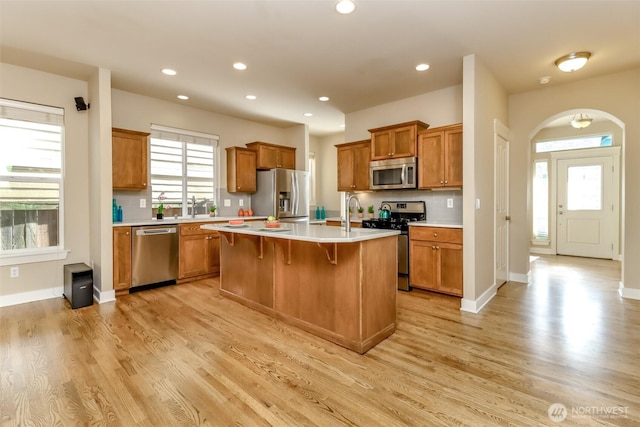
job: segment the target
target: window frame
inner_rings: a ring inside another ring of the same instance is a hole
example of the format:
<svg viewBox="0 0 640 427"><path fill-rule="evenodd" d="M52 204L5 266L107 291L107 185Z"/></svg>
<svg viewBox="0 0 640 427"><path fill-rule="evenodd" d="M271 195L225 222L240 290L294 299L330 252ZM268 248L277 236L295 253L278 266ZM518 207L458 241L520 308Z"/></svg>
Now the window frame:
<svg viewBox="0 0 640 427"><path fill-rule="evenodd" d="M65 112L63 108L43 105L4 98L0 98L0 117L5 119L51 125L60 126L60 177L36 177L32 178L6 175L0 174L0 181L15 182L35 182L58 183L58 219L57 224L58 240L57 245L37 248L27 248L4 250L0 250L0 266L17 265L22 264L61 260L66 259L70 251L64 249L64 238L65 174Z"/></svg>
<svg viewBox="0 0 640 427"><path fill-rule="evenodd" d="M149 168L152 213L160 203L157 197L153 195L159 191L154 191L154 178L161 175L154 175L153 170L152 148L154 139L163 141L167 141L180 143L182 176L181 185L182 198L179 217L187 217L189 206L189 178L187 172L188 171L189 145L194 144L212 147L213 164L212 179L212 197L207 203L206 213L208 216L208 206L213 205L217 206L218 181L219 169L219 152L218 148L219 136L214 134L210 134L188 130L169 127L155 124L151 124ZM172 203L167 201L165 204Z"/></svg>

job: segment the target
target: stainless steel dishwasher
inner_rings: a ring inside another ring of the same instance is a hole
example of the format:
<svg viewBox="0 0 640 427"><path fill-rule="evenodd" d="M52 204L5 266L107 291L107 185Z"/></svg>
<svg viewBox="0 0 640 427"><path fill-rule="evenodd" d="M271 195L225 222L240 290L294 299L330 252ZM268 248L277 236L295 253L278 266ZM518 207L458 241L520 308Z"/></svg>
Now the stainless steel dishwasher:
<svg viewBox="0 0 640 427"><path fill-rule="evenodd" d="M132 245L132 288L150 285L157 285L174 283L178 277L178 257L179 253L177 225L166 225L164 226L146 226L132 227L133 238Z"/></svg>

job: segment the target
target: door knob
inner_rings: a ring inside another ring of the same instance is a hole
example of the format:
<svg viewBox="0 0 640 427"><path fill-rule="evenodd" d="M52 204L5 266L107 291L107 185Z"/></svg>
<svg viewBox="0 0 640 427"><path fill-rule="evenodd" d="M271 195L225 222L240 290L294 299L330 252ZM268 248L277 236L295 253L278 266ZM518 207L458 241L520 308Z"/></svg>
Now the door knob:
<svg viewBox="0 0 640 427"><path fill-rule="evenodd" d="M512 220L511 219L510 215L506 215L508 216L505 216L505 220L508 221Z"/></svg>
<svg viewBox="0 0 640 427"><path fill-rule="evenodd" d="M561 204L560 203L559 208L563 208L563 205Z"/></svg>
<svg viewBox="0 0 640 427"><path fill-rule="evenodd" d="M563 211L561 211L560 210L559 215L562 215L563 213Z"/></svg>

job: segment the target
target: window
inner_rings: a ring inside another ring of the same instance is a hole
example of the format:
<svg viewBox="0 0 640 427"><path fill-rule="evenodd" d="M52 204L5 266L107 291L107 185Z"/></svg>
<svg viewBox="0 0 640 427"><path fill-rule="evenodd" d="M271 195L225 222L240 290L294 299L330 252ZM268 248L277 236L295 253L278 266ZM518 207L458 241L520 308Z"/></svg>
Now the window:
<svg viewBox="0 0 640 427"><path fill-rule="evenodd" d="M533 238L539 240L545 240L549 238L549 186L548 163L545 159L544 161L535 161L534 177L533 180Z"/></svg>
<svg viewBox="0 0 640 427"><path fill-rule="evenodd" d="M40 254L44 252L61 251L63 246L62 215L63 170L62 165L63 151L64 111L60 108L50 107L10 100L0 99L0 193L0 253L3 257ZM30 262L13 260L12 263Z"/></svg>
<svg viewBox="0 0 640 427"><path fill-rule="evenodd" d="M159 204L159 197L162 192L166 197L163 202L166 216L184 216L191 215L193 208L191 201L195 197L195 214L207 214L210 206L215 205L215 192L216 152L218 136L185 130L170 128L152 124L151 129L150 158L152 201L152 207L155 213Z"/></svg>
<svg viewBox="0 0 640 427"><path fill-rule="evenodd" d="M597 165L570 166L567 171L567 210L573 211L578 210L594 210L598 211L602 209L602 178L603 172L602 165L596 164Z"/></svg>
<svg viewBox="0 0 640 427"><path fill-rule="evenodd" d="M608 134L609 135L584 137L536 142L535 147L536 153L540 153L565 150L571 150L588 148L612 146L612 135Z"/></svg>

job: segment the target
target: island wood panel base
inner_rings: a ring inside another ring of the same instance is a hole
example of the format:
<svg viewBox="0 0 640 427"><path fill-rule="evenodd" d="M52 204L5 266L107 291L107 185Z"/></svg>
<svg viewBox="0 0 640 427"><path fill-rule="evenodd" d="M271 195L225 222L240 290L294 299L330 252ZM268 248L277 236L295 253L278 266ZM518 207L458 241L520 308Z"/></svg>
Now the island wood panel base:
<svg viewBox="0 0 640 427"><path fill-rule="evenodd" d="M311 242L228 233L221 233L221 294L245 305L335 343L362 354L395 332L397 284L397 258L388 254L397 254L397 236L352 243L335 243L335 252L328 258L327 245ZM265 296L269 291L272 296L271 300Z"/></svg>

